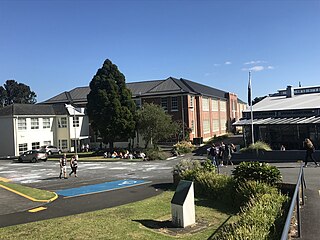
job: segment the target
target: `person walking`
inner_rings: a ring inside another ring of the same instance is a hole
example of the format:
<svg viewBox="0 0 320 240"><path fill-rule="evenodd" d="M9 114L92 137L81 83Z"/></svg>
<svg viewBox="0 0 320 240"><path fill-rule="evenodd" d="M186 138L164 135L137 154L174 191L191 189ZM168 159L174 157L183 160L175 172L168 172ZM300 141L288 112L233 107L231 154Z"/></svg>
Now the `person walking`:
<svg viewBox="0 0 320 240"><path fill-rule="evenodd" d="M222 166L224 166L223 162L224 164L225 153L226 147L224 143L222 141L219 148L219 163L220 161L219 165Z"/></svg>
<svg viewBox="0 0 320 240"><path fill-rule="evenodd" d="M61 180L62 176L62 172L64 174L64 178L67 179L67 174L66 170L67 171L66 167L67 163L66 154L65 152L62 158L61 157L59 162L60 164L60 173L59 177Z"/></svg>
<svg viewBox="0 0 320 240"><path fill-rule="evenodd" d="M217 152L214 142L211 147L209 149L209 158L214 166L217 167L216 156L217 156Z"/></svg>
<svg viewBox="0 0 320 240"><path fill-rule="evenodd" d="M71 174L74 173L75 177L77 177L77 173L78 161L78 155L73 155L70 160L71 173L70 171L69 176L73 175Z"/></svg>
<svg viewBox="0 0 320 240"><path fill-rule="evenodd" d="M229 161L232 166L233 164L233 163L231 159L232 159L232 152L233 152L235 147L234 146L232 143L228 143L230 144L227 144L225 152L226 164L227 167L229 163Z"/></svg>
<svg viewBox="0 0 320 240"><path fill-rule="evenodd" d="M316 166L320 166L319 165L315 159L313 155L314 155L315 149L315 148L312 142L309 138L306 138L304 142L304 147L306 150L305 162L304 167L307 167L308 161L309 158L315 162Z"/></svg>

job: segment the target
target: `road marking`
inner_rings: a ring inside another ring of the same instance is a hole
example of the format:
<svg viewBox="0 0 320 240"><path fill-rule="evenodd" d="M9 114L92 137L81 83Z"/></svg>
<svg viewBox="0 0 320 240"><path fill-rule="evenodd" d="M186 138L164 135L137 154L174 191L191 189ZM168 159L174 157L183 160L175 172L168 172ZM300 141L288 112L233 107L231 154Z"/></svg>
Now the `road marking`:
<svg viewBox="0 0 320 240"><path fill-rule="evenodd" d="M28 212L34 213L37 212L48 209L45 207L39 207L37 208L36 208L28 210Z"/></svg>
<svg viewBox="0 0 320 240"><path fill-rule="evenodd" d="M9 179L0 177L0 181L5 182L10 182L12 180Z"/></svg>
<svg viewBox="0 0 320 240"><path fill-rule="evenodd" d="M74 197L86 195L103 192L109 191L126 188L145 184L149 183L152 181L138 180L133 179L127 180L129 179L123 179L125 180L121 180L110 182L106 182L98 184L83 186L75 188L66 189L54 191L59 195L61 195L65 197L65 198L69 198Z"/></svg>

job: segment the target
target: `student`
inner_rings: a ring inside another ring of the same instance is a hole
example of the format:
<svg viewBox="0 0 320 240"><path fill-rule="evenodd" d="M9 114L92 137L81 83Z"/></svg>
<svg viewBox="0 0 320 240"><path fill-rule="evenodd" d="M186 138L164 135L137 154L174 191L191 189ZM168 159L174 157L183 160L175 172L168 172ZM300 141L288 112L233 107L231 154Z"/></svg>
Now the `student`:
<svg viewBox="0 0 320 240"><path fill-rule="evenodd" d="M213 145L209 148L209 154L208 152L209 158L211 161L213 165L217 167L216 159L217 155L217 152L215 144L211 144Z"/></svg>
<svg viewBox="0 0 320 240"><path fill-rule="evenodd" d="M71 176L73 172L76 178L77 177L77 173L78 161L78 155L73 155L71 159L70 160L70 166L72 170L69 174L69 176Z"/></svg>
<svg viewBox="0 0 320 240"><path fill-rule="evenodd" d="M60 173L59 177L61 180L62 176L62 172L64 174L64 178L67 179L67 175L66 171L67 171L66 167L67 163L66 154L65 152L62 158L60 158Z"/></svg>
<svg viewBox="0 0 320 240"><path fill-rule="evenodd" d="M315 160L313 155L315 151L315 148L311 140L307 138L306 138L303 144L304 144L304 147L306 150L305 162L304 167L307 167L308 161L309 158L315 162L316 166L320 166L319 165L316 160Z"/></svg>

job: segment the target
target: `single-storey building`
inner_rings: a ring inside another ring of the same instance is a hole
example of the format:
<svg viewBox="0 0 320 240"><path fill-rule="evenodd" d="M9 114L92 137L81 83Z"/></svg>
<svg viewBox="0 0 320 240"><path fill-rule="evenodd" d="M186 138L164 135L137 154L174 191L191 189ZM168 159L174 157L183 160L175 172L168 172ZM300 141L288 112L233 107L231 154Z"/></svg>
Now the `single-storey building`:
<svg viewBox="0 0 320 240"><path fill-rule="evenodd" d="M305 138L310 138L313 142L316 148L320 149L320 86L302 87L295 87L289 86L285 89L278 90L277 93L271 94L253 106L253 121L254 137L255 141L261 140L271 145L272 149L280 149L281 145L283 145L288 149L303 149L303 142ZM242 126L243 130L244 138L247 144L251 143L251 110L245 110L243 114L243 118L233 124L233 126Z"/></svg>

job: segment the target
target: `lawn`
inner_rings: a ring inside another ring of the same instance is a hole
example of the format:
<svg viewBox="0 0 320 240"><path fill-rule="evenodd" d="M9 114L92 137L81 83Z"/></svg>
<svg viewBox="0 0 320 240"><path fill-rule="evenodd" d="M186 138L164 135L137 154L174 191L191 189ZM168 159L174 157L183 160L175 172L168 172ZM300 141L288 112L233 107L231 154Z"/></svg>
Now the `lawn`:
<svg viewBox="0 0 320 240"><path fill-rule="evenodd" d="M4 182L0 181L0 185L1 185L8 188L34 199L37 201L37 200L42 201L42 200L45 201L49 200L55 197L57 195L54 193L49 191L33 188L25 186L18 184L8 182Z"/></svg>
<svg viewBox="0 0 320 240"><path fill-rule="evenodd" d="M221 204L206 200L196 200L196 218L198 222L204 222L208 225L204 230L194 233L186 233L175 236L166 234L165 228L156 227L162 222L170 220L171 216L171 209L170 202L174 193L173 191L166 191L158 196L134 203L112 208L86 213L31 223L20 225L0 228L0 239L25 239L99 239L126 239L130 240L135 239L139 240L162 239L206 239L213 234L215 230L229 218L233 214ZM148 227L152 222L153 229Z"/></svg>

